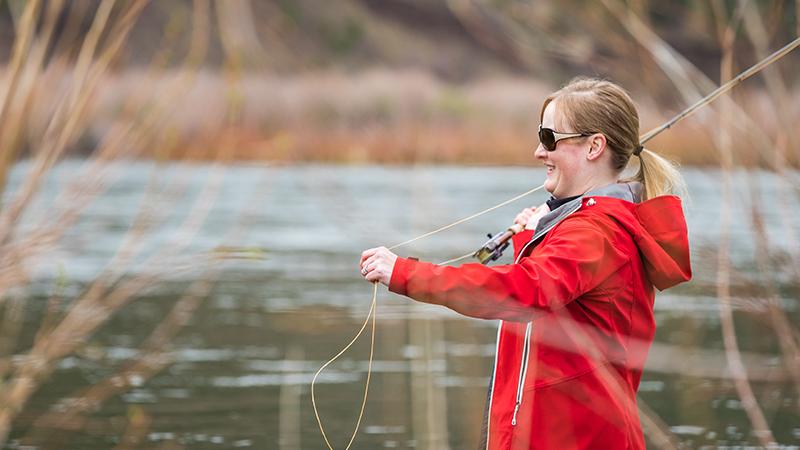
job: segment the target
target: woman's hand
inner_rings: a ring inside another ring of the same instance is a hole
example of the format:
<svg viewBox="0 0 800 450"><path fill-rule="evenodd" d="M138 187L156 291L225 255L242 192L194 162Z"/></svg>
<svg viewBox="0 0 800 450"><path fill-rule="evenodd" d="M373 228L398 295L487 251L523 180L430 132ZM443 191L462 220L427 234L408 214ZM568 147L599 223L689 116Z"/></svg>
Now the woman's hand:
<svg viewBox="0 0 800 450"><path fill-rule="evenodd" d="M528 208L523 209L516 217L514 223L521 226L527 230L534 230L543 216L550 212L549 207L546 202L536 207Z"/></svg>
<svg viewBox="0 0 800 450"><path fill-rule="evenodd" d="M515 217L514 223L520 225L526 229L534 229L535 223L531 222L530 220L534 215L537 209L536 207L532 208L525 208Z"/></svg>
<svg viewBox="0 0 800 450"><path fill-rule="evenodd" d="M378 247L366 250L362 252L360 265L361 269L361 273L367 281L374 282L378 281L388 286L397 256L385 247Z"/></svg>

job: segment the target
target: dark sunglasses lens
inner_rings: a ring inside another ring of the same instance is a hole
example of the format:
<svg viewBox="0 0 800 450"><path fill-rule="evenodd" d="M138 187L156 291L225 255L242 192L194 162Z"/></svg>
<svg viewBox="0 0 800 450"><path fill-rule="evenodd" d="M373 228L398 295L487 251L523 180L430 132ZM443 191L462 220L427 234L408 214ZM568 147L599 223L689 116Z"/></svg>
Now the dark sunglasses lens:
<svg viewBox="0 0 800 450"><path fill-rule="evenodd" d="M545 128L539 129L539 139L543 146L549 151L553 151L555 143L555 137L552 130Z"/></svg>

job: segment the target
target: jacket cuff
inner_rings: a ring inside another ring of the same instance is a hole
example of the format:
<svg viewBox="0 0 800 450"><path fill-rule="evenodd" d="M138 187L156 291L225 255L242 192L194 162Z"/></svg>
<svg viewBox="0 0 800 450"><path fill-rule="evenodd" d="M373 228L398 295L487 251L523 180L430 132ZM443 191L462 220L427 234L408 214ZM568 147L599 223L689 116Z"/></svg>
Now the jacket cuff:
<svg viewBox="0 0 800 450"><path fill-rule="evenodd" d="M407 295L407 287L409 275L416 261L411 259L400 257L398 256L395 262L393 270L390 278L390 282L388 287L389 291L401 295Z"/></svg>

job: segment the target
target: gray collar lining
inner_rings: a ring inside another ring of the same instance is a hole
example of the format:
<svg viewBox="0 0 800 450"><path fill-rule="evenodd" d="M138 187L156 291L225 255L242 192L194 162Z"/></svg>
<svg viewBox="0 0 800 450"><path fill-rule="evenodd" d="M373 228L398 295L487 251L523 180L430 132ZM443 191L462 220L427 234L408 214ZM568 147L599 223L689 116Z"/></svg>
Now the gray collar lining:
<svg viewBox="0 0 800 450"><path fill-rule="evenodd" d="M589 191L577 198L564 204L543 216L537 225L536 230L531 240L533 242L544 236L548 231L565 218L580 209L584 197L598 196L609 197L620 199L634 203L640 203L642 187L640 182L618 182Z"/></svg>

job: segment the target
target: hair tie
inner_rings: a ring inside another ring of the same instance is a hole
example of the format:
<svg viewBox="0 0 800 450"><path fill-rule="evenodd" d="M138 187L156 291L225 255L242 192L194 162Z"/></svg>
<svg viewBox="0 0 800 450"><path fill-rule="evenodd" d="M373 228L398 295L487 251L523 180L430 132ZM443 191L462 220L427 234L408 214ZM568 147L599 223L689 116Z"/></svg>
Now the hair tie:
<svg viewBox="0 0 800 450"><path fill-rule="evenodd" d="M639 156L641 153L643 149L643 145L639 145L635 147L633 151L633 155Z"/></svg>

